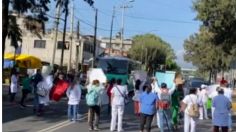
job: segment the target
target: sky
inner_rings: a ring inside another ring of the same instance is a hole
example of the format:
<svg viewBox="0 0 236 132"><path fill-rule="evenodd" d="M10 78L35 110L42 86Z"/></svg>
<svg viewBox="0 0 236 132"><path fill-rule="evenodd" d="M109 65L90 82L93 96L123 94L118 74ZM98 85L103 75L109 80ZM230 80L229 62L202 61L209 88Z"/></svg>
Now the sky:
<svg viewBox="0 0 236 132"><path fill-rule="evenodd" d="M113 9L115 6L115 14L113 30L113 37L121 28L121 23L122 19L121 14L122 11L120 7L124 4L128 5L130 8L125 9L124 16L124 38L132 38L132 36L139 34L151 33L155 34L159 36L165 41L169 43L175 51L177 58L177 63L182 67L191 69L192 65L184 62L183 58L184 50L183 46L184 40L188 38L192 34L198 31L200 23L195 20L196 14L192 8L192 0L134 0L133 2L129 2L129 0L94 0L94 7L98 9L98 29L97 33L98 37L109 37L110 33L110 29ZM80 30L82 34L87 34L94 35L94 27L95 13L94 9L87 4L84 0L74 0L74 6L75 10L74 15L75 15L74 22L75 22L74 27L75 29L79 19L80 21ZM50 14L55 14L55 4L51 2L50 9ZM52 27L54 19L50 19L47 27ZM70 24L67 24L67 29L70 30ZM60 30L63 26L61 21ZM68 21L70 22L70 17L68 17Z"/></svg>

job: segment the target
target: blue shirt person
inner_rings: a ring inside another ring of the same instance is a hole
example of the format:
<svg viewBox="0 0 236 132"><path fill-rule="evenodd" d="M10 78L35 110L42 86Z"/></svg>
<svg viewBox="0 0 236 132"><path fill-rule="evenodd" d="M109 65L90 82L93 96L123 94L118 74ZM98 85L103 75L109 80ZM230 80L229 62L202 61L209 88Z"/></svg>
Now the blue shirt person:
<svg viewBox="0 0 236 132"><path fill-rule="evenodd" d="M224 93L223 89L220 89L217 96L213 98L213 102L212 104L214 108L213 117L212 124L213 122L214 129L219 129L219 127L224 127L228 129L228 121L229 117L228 114L230 111L231 107L231 103L229 99L225 96L224 97Z"/></svg>
<svg viewBox="0 0 236 132"><path fill-rule="evenodd" d="M151 126L154 114L156 113L156 107L157 107L156 105L159 99L158 98L157 94L156 94L150 91L152 90L151 86L144 86L144 92L142 92L139 98L141 108L140 127L140 131L143 131L144 130L144 126L146 123L146 128L147 130L145 131L150 132L151 130Z"/></svg>
<svg viewBox="0 0 236 132"><path fill-rule="evenodd" d="M150 92L152 93L149 93L146 91L142 93L140 97L141 113L149 115L152 115L156 113L156 102L158 101L158 97L157 94Z"/></svg>

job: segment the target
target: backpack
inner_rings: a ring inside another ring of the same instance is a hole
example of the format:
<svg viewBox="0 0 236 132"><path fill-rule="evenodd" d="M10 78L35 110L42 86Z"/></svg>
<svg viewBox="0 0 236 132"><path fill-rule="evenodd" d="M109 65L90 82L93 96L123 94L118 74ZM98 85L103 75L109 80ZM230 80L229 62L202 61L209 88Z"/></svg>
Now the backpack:
<svg viewBox="0 0 236 132"><path fill-rule="evenodd" d="M169 94L167 89L165 90L161 90L160 98L159 103L159 108L162 109L169 109L170 107L171 99L170 94Z"/></svg>
<svg viewBox="0 0 236 132"><path fill-rule="evenodd" d="M97 91L98 90L92 89L86 94L86 102L88 106L94 106L98 104L98 101L99 95Z"/></svg>
<svg viewBox="0 0 236 132"><path fill-rule="evenodd" d="M38 83L37 86L37 92L36 92L38 96L43 97L44 97L48 94L48 90L44 87L44 82L42 81Z"/></svg>
<svg viewBox="0 0 236 132"><path fill-rule="evenodd" d="M192 102L192 103L189 108L188 111L188 115L191 117L198 117L199 115L199 109L198 104L194 104L194 103L191 98L190 95L189 97Z"/></svg>

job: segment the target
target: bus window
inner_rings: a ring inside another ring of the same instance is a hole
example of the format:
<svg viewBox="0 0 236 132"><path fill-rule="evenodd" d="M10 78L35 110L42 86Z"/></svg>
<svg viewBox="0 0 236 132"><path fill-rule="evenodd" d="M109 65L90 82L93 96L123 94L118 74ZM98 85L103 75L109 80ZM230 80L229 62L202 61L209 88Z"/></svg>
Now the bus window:
<svg viewBox="0 0 236 132"><path fill-rule="evenodd" d="M100 59L98 65L99 67L103 69L103 70L107 75L107 73L110 74L108 73L113 74L128 74L128 61L124 60L107 59Z"/></svg>

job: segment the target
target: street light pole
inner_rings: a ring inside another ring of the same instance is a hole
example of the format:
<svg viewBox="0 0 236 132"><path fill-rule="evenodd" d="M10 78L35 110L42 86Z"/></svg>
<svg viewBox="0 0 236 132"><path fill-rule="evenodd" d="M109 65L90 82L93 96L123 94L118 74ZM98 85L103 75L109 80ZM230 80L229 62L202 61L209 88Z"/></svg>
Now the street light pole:
<svg viewBox="0 0 236 132"><path fill-rule="evenodd" d="M123 46L124 32L124 17L125 5L123 5L122 8L122 18L121 27L122 25L121 30L121 52L123 56Z"/></svg>
<svg viewBox="0 0 236 132"><path fill-rule="evenodd" d="M69 0L65 0L66 2L64 6L65 6L65 16L64 21L65 19L64 23L63 38L62 46L61 49L62 47L61 56L60 67L64 66L63 65L64 53L65 44L66 30L67 20L68 12L68 8ZM71 48L70 46L69 48Z"/></svg>
<svg viewBox="0 0 236 132"><path fill-rule="evenodd" d="M70 71L71 69L71 64L72 50L73 36L73 31L74 17L74 3L72 0L71 11L71 27L70 40L71 40L69 48L69 56L68 65L68 69L66 70Z"/></svg>
<svg viewBox="0 0 236 132"><path fill-rule="evenodd" d="M112 38L113 24L115 12L115 7L113 7L113 12L111 24L110 34L110 38L109 49L109 55L111 55L112 43Z"/></svg>
<svg viewBox="0 0 236 132"><path fill-rule="evenodd" d="M121 29L121 52L123 56L123 51L124 45L123 47L124 43L124 16L125 8L132 8L132 6L128 6L128 3L134 2L134 0L132 0L128 1L127 3L125 3L121 6L122 10L122 16Z"/></svg>

